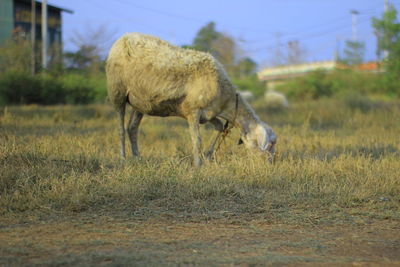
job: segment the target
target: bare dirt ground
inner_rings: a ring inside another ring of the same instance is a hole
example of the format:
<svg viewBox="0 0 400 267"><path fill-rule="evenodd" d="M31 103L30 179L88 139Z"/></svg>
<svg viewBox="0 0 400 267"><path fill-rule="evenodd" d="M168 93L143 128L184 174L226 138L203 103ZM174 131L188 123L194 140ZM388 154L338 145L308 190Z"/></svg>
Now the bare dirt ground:
<svg viewBox="0 0 400 267"><path fill-rule="evenodd" d="M398 221L388 220L371 221L367 224L323 225L299 225L265 221L259 218L237 218L204 220L167 218L162 216L151 218L138 218L104 215L97 217L90 214L53 220L30 220L29 216L23 219L0 219L0 266L30 266L34 265L47 266L175 266L355 266L400 266L400 225Z"/></svg>

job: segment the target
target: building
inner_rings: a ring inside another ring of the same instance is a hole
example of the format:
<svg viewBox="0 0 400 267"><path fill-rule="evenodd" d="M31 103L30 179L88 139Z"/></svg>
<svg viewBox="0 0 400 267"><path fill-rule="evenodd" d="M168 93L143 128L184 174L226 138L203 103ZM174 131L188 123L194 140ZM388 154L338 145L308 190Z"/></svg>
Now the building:
<svg viewBox="0 0 400 267"><path fill-rule="evenodd" d="M269 89L273 89L277 85L287 80L305 75L310 72L320 70L329 72L338 69L348 69L350 68L358 71L373 72L379 72L379 64L376 62L371 62L365 63L352 67L342 64L336 61L325 61L319 62L308 63L293 65L281 66L265 68L257 73L259 80L266 82Z"/></svg>
<svg viewBox="0 0 400 267"><path fill-rule="evenodd" d="M0 46L10 39L30 39L31 25L31 10L32 12L31 0L0 0ZM48 5L48 42L49 46L56 45L61 47L62 43L62 12L73 13L73 11L71 10L51 5ZM36 1L36 40L41 42L41 16L42 6L41 2Z"/></svg>
<svg viewBox="0 0 400 267"><path fill-rule="evenodd" d="M337 61L325 61L321 62L307 63L301 64L280 66L265 68L261 70L261 71L257 73L259 80L267 82L267 88L272 89L277 85L289 79L301 76L313 71L320 70L330 71L335 69L337 66Z"/></svg>

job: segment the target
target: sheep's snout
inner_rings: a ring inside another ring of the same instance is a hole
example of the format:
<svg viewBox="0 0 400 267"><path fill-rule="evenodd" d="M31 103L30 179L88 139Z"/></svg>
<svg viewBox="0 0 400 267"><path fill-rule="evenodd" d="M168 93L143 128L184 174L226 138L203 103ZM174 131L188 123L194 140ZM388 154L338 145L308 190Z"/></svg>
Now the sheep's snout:
<svg viewBox="0 0 400 267"><path fill-rule="evenodd" d="M270 142L266 150L267 152L267 157L269 162L272 163L274 162L275 154L275 144L277 143Z"/></svg>
<svg viewBox="0 0 400 267"><path fill-rule="evenodd" d="M268 161L272 163L274 159L275 153L275 148L277 140L277 137L272 128L265 124L260 124L255 127L248 133L243 134L240 139L238 144L244 143L247 148L258 154L258 153L264 157L266 157Z"/></svg>
<svg viewBox="0 0 400 267"><path fill-rule="evenodd" d="M277 140L277 138L275 134L276 133L272 133L269 137L269 143L267 149L267 151L272 152L270 151L274 151Z"/></svg>

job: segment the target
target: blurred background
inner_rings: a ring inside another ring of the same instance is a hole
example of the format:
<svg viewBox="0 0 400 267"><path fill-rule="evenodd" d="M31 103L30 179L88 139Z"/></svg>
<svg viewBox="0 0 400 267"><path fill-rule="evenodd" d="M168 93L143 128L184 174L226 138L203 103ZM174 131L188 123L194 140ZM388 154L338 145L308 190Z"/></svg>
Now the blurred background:
<svg viewBox="0 0 400 267"><path fill-rule="evenodd" d="M144 1L122 0L107 1L103 0L69 1L56 0L44 1L20 0L0 0L0 104L60 104L101 103L106 101L106 89L104 67L108 51L114 41L127 32L138 32L155 35L177 46L209 52L223 64L236 86L251 100L267 97L267 93L278 92L293 101L331 97L345 97L353 96L384 101L396 99L400 96L400 25L396 11L400 8L400 1L388 0L334 0L320 1L316 0L248 1L182 1L178 0L164 1L158 0Z"/></svg>

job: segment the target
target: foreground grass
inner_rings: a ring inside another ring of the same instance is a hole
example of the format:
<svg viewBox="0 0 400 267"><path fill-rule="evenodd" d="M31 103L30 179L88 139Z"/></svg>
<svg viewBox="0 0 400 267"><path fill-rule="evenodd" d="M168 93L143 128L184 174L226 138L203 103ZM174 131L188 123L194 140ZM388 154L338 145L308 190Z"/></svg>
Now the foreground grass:
<svg viewBox="0 0 400 267"><path fill-rule="evenodd" d="M239 134L233 131L216 155L216 159L198 170L191 168L191 149L186 123L181 119L144 117L139 138L142 158L131 158L124 162L119 157L118 138L116 116L109 106L65 106L43 107L34 106L12 107L2 110L0 120L0 214L3 226L13 223L36 223L43 220L52 223L48 231L65 220L69 226L59 231L67 231L76 216L95 222L94 217L109 218L125 217L119 224L125 225L126 221L159 219L194 223L199 227L205 222L227 220L228 225L257 220L266 223L292 225L331 227L341 225L351 232L353 227L377 223L379 230L385 224L398 229L400 214L400 146L399 142L400 124L400 109L397 103L378 104L366 109L332 100L318 102L296 103L287 111L266 110L261 103L255 103L258 114L274 128L279 137L275 165L267 164L266 160L236 145ZM67 262L46 262L50 264L73 264L87 260L96 262L97 257L108 259L89 252ZM304 248L312 246L317 252L328 240L324 243L307 242L297 245ZM280 262L318 261L319 257L303 258L294 257ZM97 241L106 247L123 241L101 238ZM116 253L112 259L124 259L128 262L141 259ZM3 255L20 255L24 251L9 251L2 249ZM263 257L237 262L241 263L264 262ZM15 240L9 244L23 249L24 245ZM203 132L205 143L211 130L206 127ZM284 245L281 241L274 245L294 247L297 241ZM151 265L152 256L146 254L144 263ZM399 253L398 243L388 246ZM97 246L89 242L80 246ZM250 233L254 227L247 226ZM223 264L232 262L227 258ZM120 236L116 229L113 235ZM221 226L216 226L216 234ZM247 248L252 251L253 244Z"/></svg>
<svg viewBox="0 0 400 267"><path fill-rule="evenodd" d="M118 154L118 137L114 112L107 106L73 107L68 106L50 107L27 106L4 109L1 119L0 138L0 159L2 170L0 177L0 213L4 215L29 211L80 211L112 205L114 209L128 209L132 212L155 205L162 209L191 213L200 213L225 210L232 213L261 212L273 209L291 210L295 208L313 207L318 210L325 208L332 210L350 207L362 207L363 211L398 216L400 195L400 151L398 135L400 131L400 116L399 106L394 104L365 113L350 109L338 102L327 101L323 103L296 104L289 111L269 114L259 104L258 113L274 127L279 136L278 154L275 165L267 164L264 159L250 153L236 143L238 133L233 133L217 153L215 161L198 170L193 170L190 163L190 143L185 121L178 119L166 119L146 117L142 125L139 142L143 157L122 162ZM206 136L210 131L206 129L202 135Z"/></svg>

